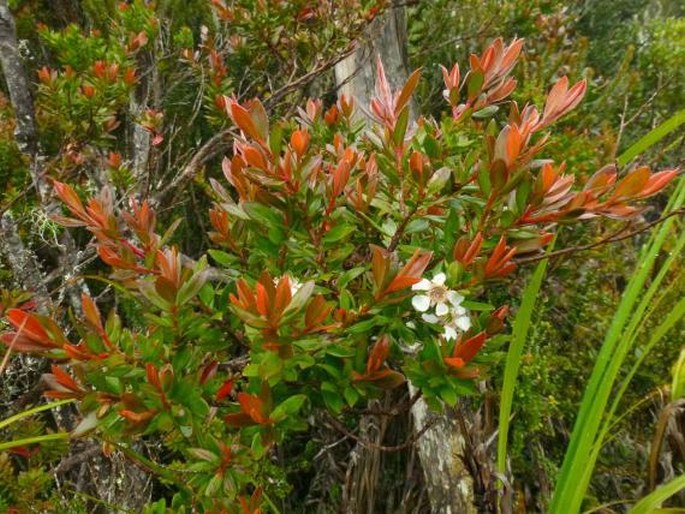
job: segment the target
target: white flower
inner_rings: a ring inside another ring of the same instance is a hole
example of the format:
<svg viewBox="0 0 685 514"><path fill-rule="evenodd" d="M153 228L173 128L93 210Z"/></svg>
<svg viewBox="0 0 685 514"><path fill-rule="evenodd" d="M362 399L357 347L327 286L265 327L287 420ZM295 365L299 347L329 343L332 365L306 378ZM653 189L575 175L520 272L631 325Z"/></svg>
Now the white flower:
<svg viewBox="0 0 685 514"><path fill-rule="evenodd" d="M464 298L455 291L449 289L444 285L446 278L445 273L438 273L431 281L424 279L412 286L412 290L417 291L424 291L427 293L417 295L412 298L412 304L415 309L420 312L425 313L431 306L435 306L435 315L439 317L447 315L450 310L449 303L454 308L458 307Z"/></svg>
<svg viewBox="0 0 685 514"><path fill-rule="evenodd" d="M454 316L449 322L444 325L443 335L447 341L457 338L459 332L467 332L471 326L471 320L466 314L466 310L460 307L464 314Z"/></svg>
<svg viewBox="0 0 685 514"><path fill-rule="evenodd" d="M463 296L445 286L446 277L444 273L438 273L431 281L423 279L411 288L416 291L425 291L425 294L419 294L413 297L412 304L415 309L420 312L423 320L428 323L435 324L442 324L444 338L449 341L457 338L458 334L468 331L471 326L471 321L467 311L461 304L464 300ZM426 311L435 305L435 314Z"/></svg>

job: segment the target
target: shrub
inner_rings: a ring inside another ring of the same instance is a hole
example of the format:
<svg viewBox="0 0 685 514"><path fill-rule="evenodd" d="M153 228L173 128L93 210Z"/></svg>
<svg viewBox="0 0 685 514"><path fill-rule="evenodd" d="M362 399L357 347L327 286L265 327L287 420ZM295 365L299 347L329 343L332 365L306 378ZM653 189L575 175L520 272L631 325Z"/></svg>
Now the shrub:
<svg viewBox="0 0 685 514"><path fill-rule="evenodd" d="M73 187L56 180L53 187L69 214L55 218L64 226L88 230L100 260L112 269L106 281L141 313L137 323L121 318L114 305L106 316L91 295L82 295L83 315L72 318L69 333L53 319L18 307L6 311L11 328L0 337L14 351L37 353L53 360L46 397L76 400L82 417L70 435L98 437L108 451L119 450L159 476L173 491L172 506L180 511L258 512L283 492L282 474L271 460L295 432L308 430L312 413L324 413L343 431L355 423L368 401L411 380L435 410L475 391L473 380L485 376L507 338L502 332L508 308L478 301L490 285L508 280L519 263L540 259L556 225L601 216L626 219L640 212L635 203L660 191L677 173L676 169L653 173L646 167L635 167L621 176L613 164L598 170L579 191L564 166L543 158L549 127L581 101L587 84L558 80L547 95L543 110L506 101L517 85L510 73L523 47L522 39L506 45L498 38L480 55L473 55L463 79L458 65L442 69L450 115L438 121L424 117L411 124L409 103L421 75L414 71L401 91L392 92L379 62L375 96L364 118L347 97L328 107L313 99L296 116L271 121L259 99L242 103L225 95L218 103L239 130L232 156L223 159L224 182L210 180L215 203L209 213L214 247L196 261L185 256L171 243L175 225L158 229L154 201L130 199L127 208L118 208L112 189L105 187L84 204ZM132 443L140 437L158 442L166 449L162 463L141 455Z"/></svg>

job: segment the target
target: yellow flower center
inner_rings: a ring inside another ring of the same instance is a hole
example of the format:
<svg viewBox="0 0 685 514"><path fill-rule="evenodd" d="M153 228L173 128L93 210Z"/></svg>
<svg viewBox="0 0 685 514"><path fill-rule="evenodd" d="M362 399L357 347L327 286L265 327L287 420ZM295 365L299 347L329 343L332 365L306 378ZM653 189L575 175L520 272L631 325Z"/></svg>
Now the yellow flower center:
<svg viewBox="0 0 685 514"><path fill-rule="evenodd" d="M429 289L428 294L432 304L442 303L446 303L448 290L445 286L435 285Z"/></svg>

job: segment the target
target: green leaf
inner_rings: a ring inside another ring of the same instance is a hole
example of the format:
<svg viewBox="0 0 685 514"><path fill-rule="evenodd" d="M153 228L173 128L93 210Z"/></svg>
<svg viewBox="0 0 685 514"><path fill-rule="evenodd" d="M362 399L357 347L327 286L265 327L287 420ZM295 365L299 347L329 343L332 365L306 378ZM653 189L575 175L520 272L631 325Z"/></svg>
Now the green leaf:
<svg viewBox="0 0 685 514"><path fill-rule="evenodd" d="M475 311L492 311L495 307L489 303L472 301L470 300L465 300L461 305L468 310Z"/></svg>
<svg viewBox="0 0 685 514"><path fill-rule="evenodd" d="M679 127L685 122L685 109L682 109L648 133L627 149L616 159L619 166L623 167L639 155L643 153Z"/></svg>
<svg viewBox="0 0 685 514"><path fill-rule="evenodd" d="M110 392L116 395L121 395L123 392L123 386L120 379L116 377L112 376L105 376L105 382Z"/></svg>
<svg viewBox="0 0 685 514"><path fill-rule="evenodd" d="M651 514L661 507L662 503L669 498L685 489L685 475L680 475L669 482L659 487L643 498L630 509L629 514Z"/></svg>
<svg viewBox="0 0 685 514"><path fill-rule="evenodd" d="M214 249L209 249L208 254L219 264L225 267L229 267L236 262L237 258L235 256L223 251Z"/></svg>
<svg viewBox="0 0 685 514"><path fill-rule="evenodd" d="M441 167L441 168L435 171L430 178L427 184L427 190L429 194L434 194L438 192L446 185L449 180L451 176L451 172L449 168L445 167Z"/></svg>
<svg viewBox="0 0 685 514"><path fill-rule="evenodd" d="M342 377L342 371L341 367L330 364L324 363L320 363L319 367L327 372L333 379L338 380Z"/></svg>
<svg viewBox="0 0 685 514"><path fill-rule="evenodd" d="M396 147L402 146L407 129L409 117L409 106L405 106L401 111L397 118L397 120L393 134L393 141Z"/></svg>
<svg viewBox="0 0 685 514"><path fill-rule="evenodd" d="M215 292L214 287L209 283L205 283L203 287L199 291L198 295L203 304L211 308L212 308L214 304Z"/></svg>
<svg viewBox="0 0 685 514"><path fill-rule="evenodd" d="M341 345L336 344L330 346L326 349L326 353L335 357L344 358L348 358L353 357L357 354L355 348L346 347Z"/></svg>
<svg viewBox="0 0 685 514"><path fill-rule="evenodd" d="M426 231L430 228L430 224L428 220L424 218L420 218L411 221L407 226L405 232L407 234L417 233Z"/></svg>
<svg viewBox="0 0 685 514"><path fill-rule="evenodd" d="M207 485L205 489L205 495L208 497L212 497L216 496L220 488L223 481L223 478L221 474L217 473L211 479Z"/></svg>
<svg viewBox="0 0 685 514"><path fill-rule="evenodd" d="M477 111L472 114L472 117L478 119L483 119L491 117L498 112L499 108L497 105L491 105Z"/></svg>
<svg viewBox="0 0 685 514"><path fill-rule="evenodd" d="M488 196L490 194L492 187L490 180L490 175L489 170L487 166L480 166L478 173L477 178L480 189L484 196Z"/></svg>
<svg viewBox="0 0 685 514"><path fill-rule="evenodd" d="M353 387L349 387L349 386L344 389L343 394L345 400L350 407L354 407L354 406L359 399L360 395Z"/></svg>
<svg viewBox="0 0 685 514"><path fill-rule="evenodd" d="M263 359L259 364L259 377L265 380L268 380L273 377L279 376L283 369L283 361L278 356L278 355L272 352L266 352Z"/></svg>
<svg viewBox="0 0 685 514"><path fill-rule="evenodd" d="M308 281L301 286L293 297L292 297L290 302L284 313L286 314L295 313L302 309L305 305L311 296L314 290L315 285L314 281Z"/></svg>
<svg viewBox="0 0 685 514"><path fill-rule="evenodd" d="M513 396L521 361L524 345L530 328L535 305L547 267L548 260L544 259L537 266L533 275L522 294L522 301L513 324L512 340L507 355L504 373L500 404L497 456L497 469L503 475L506 471L506 462L510 417L513 401ZM548 248L548 253L554 245L553 241Z"/></svg>
<svg viewBox="0 0 685 514"><path fill-rule="evenodd" d="M337 414L341 412L344 406L344 404L340 396L336 387L332 383L328 382L323 382L321 385L321 391L324 402L329 409L334 413Z"/></svg>
<svg viewBox="0 0 685 514"><path fill-rule="evenodd" d="M270 416L275 422L279 422L289 416L295 415L301 408L307 398L305 394L299 394L288 398L274 409Z"/></svg>
<svg viewBox="0 0 685 514"><path fill-rule="evenodd" d="M455 406L458 400L458 397L455 391L450 385L446 384L440 388L439 392L441 399L450 406Z"/></svg>
<svg viewBox="0 0 685 514"><path fill-rule="evenodd" d="M431 135L427 135L424 140L422 144L423 149L425 154L431 159L437 159L440 155L440 147L436 139Z"/></svg>
<svg viewBox="0 0 685 514"><path fill-rule="evenodd" d="M276 123L271 129L269 137L269 146L271 151L273 155L280 155L282 146L283 127L280 123Z"/></svg>
<svg viewBox="0 0 685 514"><path fill-rule="evenodd" d="M479 71L469 73L467 81L467 95L469 99L475 97L480 91L484 82L484 76L483 72Z"/></svg>
<svg viewBox="0 0 685 514"><path fill-rule="evenodd" d="M243 204L243 208L244 210L252 220L262 223L269 227L283 227L282 219L280 215L269 207L263 204L255 202L248 202Z"/></svg>
<svg viewBox="0 0 685 514"><path fill-rule="evenodd" d="M322 240L325 245L329 244L334 243L343 239L356 230L355 226L350 224L340 223L327 232L324 236Z"/></svg>
<svg viewBox="0 0 685 514"><path fill-rule="evenodd" d="M381 324L381 320L377 317L373 317L373 318L359 322L351 326L347 329L348 333L353 334L363 333L368 331L375 326Z"/></svg>
<svg viewBox="0 0 685 514"><path fill-rule="evenodd" d="M339 289L343 289L353 280L366 271L366 267L356 267L343 272L337 280L336 285Z"/></svg>
<svg viewBox="0 0 685 514"><path fill-rule="evenodd" d="M208 270L201 270L201 271L194 273L190 279L183 284L177 294L177 303L180 307L185 304L197 295L206 282L208 275Z"/></svg>

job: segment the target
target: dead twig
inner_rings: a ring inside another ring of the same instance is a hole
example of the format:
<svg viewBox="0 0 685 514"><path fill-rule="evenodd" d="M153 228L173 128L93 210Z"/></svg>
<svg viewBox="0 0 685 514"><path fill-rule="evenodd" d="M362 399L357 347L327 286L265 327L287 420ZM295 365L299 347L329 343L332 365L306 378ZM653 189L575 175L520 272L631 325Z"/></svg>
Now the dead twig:
<svg viewBox="0 0 685 514"><path fill-rule="evenodd" d="M363 439L349 431L341 422L331 415L329 413L327 416L334 427L335 428L346 436L354 440L359 444L367 449L383 451L384 452L397 452L402 451L412 446L431 428L439 421L439 418L435 418L428 422L405 442L399 445L391 446L380 445Z"/></svg>
<svg viewBox="0 0 685 514"><path fill-rule="evenodd" d="M659 224L674 216L685 214L685 208L680 208L663 216L660 218L647 224L639 229L630 232L626 234L619 235L626 230L624 228L594 243L583 245L574 246L566 248L546 254L542 254L530 257L515 260L517 264L526 264L535 262L549 258L554 258L562 256L592 249L606 244L618 242L635 236L648 230L654 226Z"/></svg>

